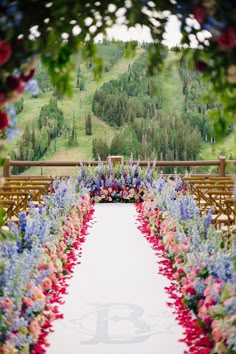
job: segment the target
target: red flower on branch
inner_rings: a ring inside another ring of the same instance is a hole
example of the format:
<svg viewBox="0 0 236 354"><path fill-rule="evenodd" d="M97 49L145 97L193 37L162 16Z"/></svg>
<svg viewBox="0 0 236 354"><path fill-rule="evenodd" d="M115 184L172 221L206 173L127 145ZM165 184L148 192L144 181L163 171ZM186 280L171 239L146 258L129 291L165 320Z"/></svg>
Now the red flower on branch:
<svg viewBox="0 0 236 354"><path fill-rule="evenodd" d="M231 26L231 27L226 28L221 34L220 36L216 38L216 42L222 47L220 48L227 50L227 49L231 49L236 46L236 28Z"/></svg>
<svg viewBox="0 0 236 354"><path fill-rule="evenodd" d="M0 40L0 65L2 65L6 62L8 61L11 56L12 51L11 48L10 44L7 42L3 40Z"/></svg>
<svg viewBox="0 0 236 354"><path fill-rule="evenodd" d="M208 68L208 66L206 62L200 60L196 62L195 65L195 69L200 72L203 72L207 70Z"/></svg>
<svg viewBox="0 0 236 354"><path fill-rule="evenodd" d="M7 128L9 123L8 121L8 117L6 113L2 111L0 111L0 130L3 130Z"/></svg>
<svg viewBox="0 0 236 354"><path fill-rule="evenodd" d="M206 12L205 8L201 5L196 5L193 10L193 14L196 20L201 24L203 24L205 22L206 16Z"/></svg>

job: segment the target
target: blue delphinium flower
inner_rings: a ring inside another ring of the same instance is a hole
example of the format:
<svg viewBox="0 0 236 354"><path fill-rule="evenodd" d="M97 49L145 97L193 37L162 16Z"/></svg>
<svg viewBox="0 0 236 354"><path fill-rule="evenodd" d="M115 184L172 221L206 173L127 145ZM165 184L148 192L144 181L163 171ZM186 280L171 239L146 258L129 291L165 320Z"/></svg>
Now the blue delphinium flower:
<svg viewBox="0 0 236 354"><path fill-rule="evenodd" d="M210 208L208 212L203 218L204 223L204 227L203 236L205 240L207 236L207 232L212 222L212 216L214 209L212 208Z"/></svg>
<svg viewBox="0 0 236 354"><path fill-rule="evenodd" d="M196 292L199 296L203 296L206 285L205 286L204 280L199 280L195 282L194 281L193 285Z"/></svg>
<svg viewBox="0 0 236 354"><path fill-rule="evenodd" d="M27 221L26 217L26 213L27 212L23 211L19 213L19 220L20 230L21 232L25 232L26 228Z"/></svg>

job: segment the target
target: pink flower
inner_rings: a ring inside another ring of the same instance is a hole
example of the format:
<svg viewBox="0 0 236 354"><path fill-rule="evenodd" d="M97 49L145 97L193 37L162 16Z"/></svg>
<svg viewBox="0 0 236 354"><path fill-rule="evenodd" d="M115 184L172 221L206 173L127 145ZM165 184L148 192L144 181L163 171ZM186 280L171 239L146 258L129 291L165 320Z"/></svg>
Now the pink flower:
<svg viewBox="0 0 236 354"><path fill-rule="evenodd" d="M209 296L211 292L211 288L208 286L204 291L204 295L205 297Z"/></svg>
<svg viewBox="0 0 236 354"><path fill-rule="evenodd" d="M200 307L203 306L204 302L203 298L202 300L201 298L198 303L199 308Z"/></svg>
<svg viewBox="0 0 236 354"><path fill-rule="evenodd" d="M53 274L56 270L52 262L48 264L47 267Z"/></svg>
<svg viewBox="0 0 236 354"><path fill-rule="evenodd" d="M57 279L55 274L53 273L49 275L50 280L54 283L56 283Z"/></svg>
<svg viewBox="0 0 236 354"><path fill-rule="evenodd" d="M180 280L181 284L183 285L187 285L188 282L186 277L182 277Z"/></svg>
<svg viewBox="0 0 236 354"><path fill-rule="evenodd" d="M187 252L189 251L190 247L189 245L183 245L183 250Z"/></svg>
<svg viewBox="0 0 236 354"><path fill-rule="evenodd" d="M222 339L223 335L223 329L218 327L215 327L212 331L212 335L215 342L218 342Z"/></svg>
<svg viewBox="0 0 236 354"><path fill-rule="evenodd" d="M221 33L219 37L216 38L216 42L220 45L222 49L226 49L224 50L230 49L236 46L236 28L232 26L227 28Z"/></svg>
<svg viewBox="0 0 236 354"><path fill-rule="evenodd" d="M33 301L32 299L28 297L24 297L23 300L23 304L24 302L25 306L30 307L32 306L34 302Z"/></svg>
<svg viewBox="0 0 236 354"><path fill-rule="evenodd" d="M39 324L37 320L37 319L34 318L34 320L33 318L29 325L29 330L32 335L37 338L39 335L41 331Z"/></svg>
<svg viewBox="0 0 236 354"><path fill-rule="evenodd" d="M32 287L33 299L37 301L37 300L41 300L45 297L44 296L42 292L42 290L37 287L34 287L33 289Z"/></svg>
<svg viewBox="0 0 236 354"><path fill-rule="evenodd" d="M212 288L213 291L217 293L220 293L222 286L220 283L215 283Z"/></svg>
<svg viewBox="0 0 236 354"><path fill-rule="evenodd" d="M201 306L198 312L198 316L201 318L203 318L207 316L208 315L208 311L207 307L203 305L204 306Z"/></svg>
<svg viewBox="0 0 236 354"><path fill-rule="evenodd" d="M204 322L209 325L211 324L212 319L210 315L208 315L204 317Z"/></svg>
<svg viewBox="0 0 236 354"><path fill-rule="evenodd" d="M8 121L8 117L6 113L2 111L0 111L0 130L2 130L6 129L9 123Z"/></svg>
<svg viewBox="0 0 236 354"><path fill-rule="evenodd" d="M209 307L216 304L216 302L211 296L207 296L205 299L205 304L208 308Z"/></svg>
<svg viewBox="0 0 236 354"><path fill-rule="evenodd" d="M211 324L211 328L213 329L218 326L219 322L218 320L213 320Z"/></svg>
<svg viewBox="0 0 236 354"><path fill-rule="evenodd" d="M49 255L51 259L52 260L56 260L57 258L58 257L54 254L49 254Z"/></svg>
<svg viewBox="0 0 236 354"><path fill-rule="evenodd" d="M193 14L196 20L201 24L203 24L206 18L206 12L204 7L200 5L196 5L193 10Z"/></svg>
<svg viewBox="0 0 236 354"><path fill-rule="evenodd" d="M13 305L13 303L11 299L9 298L3 298L1 301L1 305L3 309L12 309Z"/></svg>
<svg viewBox="0 0 236 354"><path fill-rule="evenodd" d="M2 65L6 62L8 61L11 56L12 51L11 48L10 44L7 42L3 40L0 40L0 65Z"/></svg>
<svg viewBox="0 0 236 354"><path fill-rule="evenodd" d="M41 285L42 288L45 292L45 290L49 290L50 289L52 285L52 282L48 277L44 279Z"/></svg>
<svg viewBox="0 0 236 354"><path fill-rule="evenodd" d="M177 265L178 264L182 263L182 259L181 258L177 258L177 256L175 261Z"/></svg>
<svg viewBox="0 0 236 354"><path fill-rule="evenodd" d="M207 277L204 282L206 283L204 284L209 284L213 282L214 279L212 275L208 277ZM202 265L204 266L206 265L203 265L203 262Z"/></svg>
<svg viewBox="0 0 236 354"><path fill-rule="evenodd" d="M56 314L52 312L50 312L47 317L49 318L47 319L51 322L55 321L57 318Z"/></svg>

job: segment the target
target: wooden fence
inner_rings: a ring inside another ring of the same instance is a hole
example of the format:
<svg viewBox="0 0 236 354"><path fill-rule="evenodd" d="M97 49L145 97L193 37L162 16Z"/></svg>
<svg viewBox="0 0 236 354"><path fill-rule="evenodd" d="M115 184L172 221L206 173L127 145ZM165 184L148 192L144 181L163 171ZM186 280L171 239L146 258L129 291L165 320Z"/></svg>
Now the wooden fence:
<svg viewBox="0 0 236 354"><path fill-rule="evenodd" d="M218 175L223 178L226 174L226 167L228 164L236 166L236 160L226 160L225 156L219 156L219 160L207 160L185 161L156 161L156 167L177 167L179 166L184 167L207 166L213 166L218 167ZM91 162L85 161L14 161L7 157L4 164L3 169L3 177L7 177L11 176L11 170L10 172L11 167L16 166L38 166L42 167L51 166L80 166L81 163L86 166L86 165L97 166L99 161L89 161ZM147 166L150 161L139 161L139 166ZM118 157L113 157L115 162L119 161ZM104 165L108 161L103 161ZM137 161L132 162L137 164Z"/></svg>

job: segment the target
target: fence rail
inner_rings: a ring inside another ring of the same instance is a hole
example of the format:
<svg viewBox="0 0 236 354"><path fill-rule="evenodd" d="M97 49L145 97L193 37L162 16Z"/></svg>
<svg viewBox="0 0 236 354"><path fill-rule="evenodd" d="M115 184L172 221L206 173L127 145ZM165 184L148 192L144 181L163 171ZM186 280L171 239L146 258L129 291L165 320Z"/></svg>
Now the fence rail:
<svg viewBox="0 0 236 354"><path fill-rule="evenodd" d="M183 167L206 166L214 166L218 167L218 175L223 178L226 174L226 167L228 164L236 166L236 160L226 160L225 156L219 156L219 160L206 160L184 161L156 161L156 167L165 167L169 166L172 167L176 167L180 166ZM10 168L14 166L38 166L42 167L51 166L59 166L63 167L68 166L80 166L83 162L83 165L97 166L99 161L38 161L14 161L7 157L4 164L3 169L3 177L7 177L11 176ZM140 166L147 166L151 161L138 161ZM113 157L115 162L119 161L119 158ZM106 165L107 161L101 161ZM137 161L132 162L137 164Z"/></svg>

